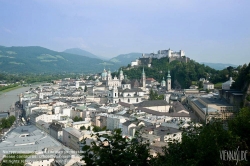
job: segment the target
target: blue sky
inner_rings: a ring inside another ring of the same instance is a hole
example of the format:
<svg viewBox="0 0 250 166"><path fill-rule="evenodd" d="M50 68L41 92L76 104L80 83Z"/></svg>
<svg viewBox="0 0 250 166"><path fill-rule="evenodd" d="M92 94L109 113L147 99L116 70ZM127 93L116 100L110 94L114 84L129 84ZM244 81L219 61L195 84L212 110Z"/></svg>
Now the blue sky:
<svg viewBox="0 0 250 166"><path fill-rule="evenodd" d="M40 46L59 51L64 51L65 49L78 47L97 55L108 57L113 57L120 54L134 52L149 53L170 48L175 51L184 50L187 56L198 62L230 63L238 65L250 62L250 0L165 0L101 0L0 0L0 45L7 46Z"/></svg>

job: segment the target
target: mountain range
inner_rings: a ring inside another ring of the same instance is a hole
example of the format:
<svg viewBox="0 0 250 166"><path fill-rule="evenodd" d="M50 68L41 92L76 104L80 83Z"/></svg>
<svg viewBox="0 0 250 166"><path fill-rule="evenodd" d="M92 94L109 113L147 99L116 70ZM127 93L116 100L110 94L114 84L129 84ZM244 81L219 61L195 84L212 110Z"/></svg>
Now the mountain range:
<svg viewBox="0 0 250 166"><path fill-rule="evenodd" d="M93 73L102 72L103 68L109 69L113 72L123 66L127 66L132 61L133 61L141 56L141 53L136 53L122 54L108 60L100 56L95 55L87 51L76 48L68 49L63 52L59 52L38 46L16 47L10 47L0 46L0 72L17 73L63 73L67 72L88 73ZM216 68L216 66L210 66L214 64L207 63L208 66L218 69L223 68L223 64L218 64L222 67ZM231 64L224 64L225 68ZM230 66L236 66L235 64Z"/></svg>
<svg viewBox="0 0 250 166"><path fill-rule="evenodd" d="M103 70L103 60L72 54L67 53L63 52L58 52L54 51L41 47L37 46L23 47L8 47L0 46L0 64L1 72L20 73L60 73L69 72L88 73L92 73L97 72ZM114 65L110 67L114 70Z"/></svg>
<svg viewBox="0 0 250 166"><path fill-rule="evenodd" d="M67 72L88 73L93 73L102 72L103 68L107 68L113 71L118 70L121 66L126 65L129 63L127 62L137 58L133 58L134 53L130 54L126 54L124 57L120 56L117 57L117 62L110 60L106 60L100 59L103 57L98 56L86 51L79 49L74 48L72 49L68 49L63 52L59 52L38 46L16 47L10 47L0 46L0 68L1 68L0 72L17 73L63 73ZM123 58L126 58L125 62Z"/></svg>
<svg viewBox="0 0 250 166"><path fill-rule="evenodd" d="M95 55L87 51L83 50L79 48L70 48L72 49L67 49L64 51L62 52L78 55L85 56L90 58L94 58L104 60L108 60L108 58L103 57Z"/></svg>
<svg viewBox="0 0 250 166"><path fill-rule="evenodd" d="M239 66L238 65L230 64L216 63L201 62L199 63L201 64L205 64L203 65L208 66L217 70L222 70L230 66L235 67Z"/></svg>

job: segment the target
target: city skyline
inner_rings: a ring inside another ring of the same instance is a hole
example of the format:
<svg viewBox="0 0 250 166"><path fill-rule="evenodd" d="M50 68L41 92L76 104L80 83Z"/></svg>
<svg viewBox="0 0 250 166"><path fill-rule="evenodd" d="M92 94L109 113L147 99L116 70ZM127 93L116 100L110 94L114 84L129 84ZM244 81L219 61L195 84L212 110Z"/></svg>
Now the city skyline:
<svg viewBox="0 0 250 166"><path fill-rule="evenodd" d="M0 45L7 46L39 46L60 52L70 48L80 48L96 55L111 58L120 54L124 54L133 52L148 53L155 53L159 50L170 49L174 51L184 50L187 56L198 62L227 63L238 65L250 62L250 58L249 53L250 33L249 29L250 21L247 17L250 13L248 9L250 1L227 1L223 0L219 1L177 1L171 0L166 2L158 1L126 1L118 2L113 0L101 1L61 1L57 0L53 1L46 0L22 1L14 1L0 0L0 16L1 20L0 27Z"/></svg>

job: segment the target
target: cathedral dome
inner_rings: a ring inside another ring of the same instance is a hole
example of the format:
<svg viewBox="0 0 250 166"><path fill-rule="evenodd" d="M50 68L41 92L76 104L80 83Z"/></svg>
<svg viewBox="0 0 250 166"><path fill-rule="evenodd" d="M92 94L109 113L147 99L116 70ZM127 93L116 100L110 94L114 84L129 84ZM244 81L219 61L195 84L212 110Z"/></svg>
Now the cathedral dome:
<svg viewBox="0 0 250 166"><path fill-rule="evenodd" d="M122 76L123 72L122 69L121 67L120 73Z"/></svg>
<svg viewBox="0 0 250 166"><path fill-rule="evenodd" d="M163 79L161 82L163 84L167 82L164 80L164 76Z"/></svg>
<svg viewBox="0 0 250 166"><path fill-rule="evenodd" d="M111 72L109 68L108 73L110 76L111 74Z"/></svg>
<svg viewBox="0 0 250 166"><path fill-rule="evenodd" d="M106 77L107 75L107 73L102 73L102 77Z"/></svg>
<svg viewBox="0 0 250 166"><path fill-rule="evenodd" d="M107 71L104 69L101 75L102 77L106 77L107 75Z"/></svg>

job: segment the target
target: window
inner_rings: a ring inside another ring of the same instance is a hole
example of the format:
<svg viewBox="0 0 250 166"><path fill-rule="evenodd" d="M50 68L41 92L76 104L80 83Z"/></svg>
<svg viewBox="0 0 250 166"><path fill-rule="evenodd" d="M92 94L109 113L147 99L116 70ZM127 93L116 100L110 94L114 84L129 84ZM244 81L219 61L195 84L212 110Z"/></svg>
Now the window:
<svg viewBox="0 0 250 166"><path fill-rule="evenodd" d="M128 99L128 102L130 102L130 99Z"/></svg>

